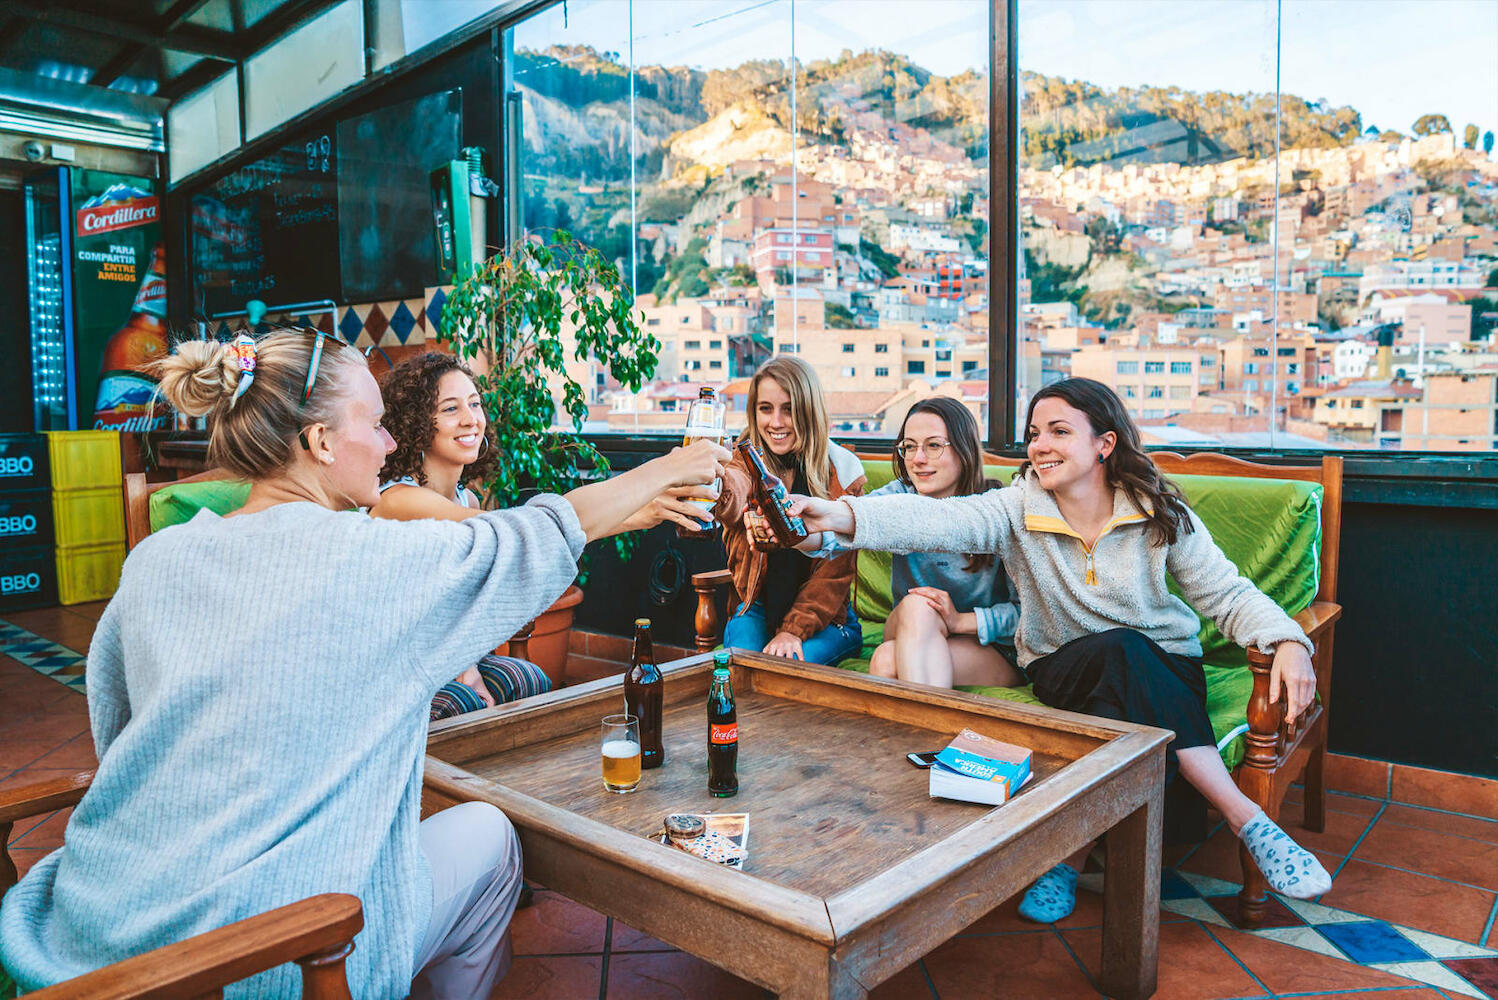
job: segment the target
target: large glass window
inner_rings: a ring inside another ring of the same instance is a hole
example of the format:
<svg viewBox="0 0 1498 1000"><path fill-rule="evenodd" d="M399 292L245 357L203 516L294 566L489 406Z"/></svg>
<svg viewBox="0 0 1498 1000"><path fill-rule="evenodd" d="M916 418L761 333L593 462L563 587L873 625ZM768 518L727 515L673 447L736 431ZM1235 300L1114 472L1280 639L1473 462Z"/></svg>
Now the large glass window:
<svg viewBox="0 0 1498 1000"><path fill-rule="evenodd" d="M1018 0L1020 134L1016 189L1019 418L1037 386L1074 373L1118 387L1151 445L1182 441L1241 447L1492 451L1498 426L1498 168L1493 139L1498 117L1498 8L1486 0L1358 5L1317 0ZM1138 364L1190 380L1169 385L1169 399L1187 404L1160 411L1122 382Z"/></svg>
<svg viewBox="0 0 1498 1000"><path fill-rule="evenodd" d="M745 392L744 379L773 353L795 353L818 369L836 434L890 436L888 401L902 394L957 394L987 426L989 0L807 0L728 4L696 0L637 0L587 3L574 0L527 19L508 33L511 135L519 135L519 223L528 232L567 228L617 261L630 280L648 329L663 341L657 381L720 385L731 394ZM666 393L657 385L624 402L619 386L580 376L594 391L601 429L633 430ZM902 353L898 363L876 366L844 363L871 350ZM890 8L920 15L915 28ZM705 331L724 334L701 348Z"/></svg>

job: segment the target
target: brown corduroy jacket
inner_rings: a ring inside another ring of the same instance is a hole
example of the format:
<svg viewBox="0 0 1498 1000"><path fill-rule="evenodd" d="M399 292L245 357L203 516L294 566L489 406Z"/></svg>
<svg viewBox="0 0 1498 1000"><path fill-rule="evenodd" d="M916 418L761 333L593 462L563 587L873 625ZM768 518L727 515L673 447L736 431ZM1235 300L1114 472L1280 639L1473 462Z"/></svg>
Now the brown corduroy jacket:
<svg viewBox="0 0 1498 1000"><path fill-rule="evenodd" d="M714 509L714 516L722 523L727 557L735 594L729 613L736 611L740 603L748 604L757 599L763 584L767 560L766 554L753 547L742 525L743 514L753 495L753 473L738 451L725 470L720 496ZM842 624L846 619L851 587L856 575L856 551L831 558L816 559L809 575L779 626L779 630L804 641L832 623ZM835 450L829 482L829 499L862 494L866 479L856 457L836 444L831 444ZM851 481L844 486L838 468Z"/></svg>

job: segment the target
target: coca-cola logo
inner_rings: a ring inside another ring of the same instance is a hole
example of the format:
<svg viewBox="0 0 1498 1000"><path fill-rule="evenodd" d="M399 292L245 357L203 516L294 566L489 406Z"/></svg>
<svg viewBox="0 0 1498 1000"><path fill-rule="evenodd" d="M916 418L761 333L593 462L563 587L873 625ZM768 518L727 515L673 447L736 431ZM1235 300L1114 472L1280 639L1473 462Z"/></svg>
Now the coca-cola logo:
<svg viewBox="0 0 1498 1000"><path fill-rule="evenodd" d="M79 236L97 235L146 224L157 220L159 212L159 198L151 197L108 202L96 206L81 208L78 213L77 228Z"/></svg>

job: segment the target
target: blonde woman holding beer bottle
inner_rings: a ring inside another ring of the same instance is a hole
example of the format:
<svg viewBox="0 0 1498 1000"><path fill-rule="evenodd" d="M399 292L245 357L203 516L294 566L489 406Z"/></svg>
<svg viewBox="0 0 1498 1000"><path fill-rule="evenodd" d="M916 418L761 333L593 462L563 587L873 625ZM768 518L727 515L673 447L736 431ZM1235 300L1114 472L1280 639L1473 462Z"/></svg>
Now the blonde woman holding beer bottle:
<svg viewBox="0 0 1498 1000"><path fill-rule="evenodd" d="M754 473L737 453L726 469L714 515L723 524L724 540L737 603L724 631L723 644L832 666L861 649L862 635L848 598L856 570L856 553L815 560L794 549L760 550L743 519L753 495ZM831 441L824 393L812 367L792 356L777 356L764 363L751 382L748 401L749 421L743 436L759 450L771 472L781 479L788 490L825 499L862 494L865 478L861 464L852 453Z"/></svg>
<svg viewBox="0 0 1498 1000"><path fill-rule="evenodd" d="M180 413L209 417L209 461L251 481L247 505L228 517L201 510L190 522L157 531L133 550L93 637L88 659L90 720L99 766L90 789L70 817L63 847L37 862L0 907L0 961L27 992L311 895L345 891L362 900L365 924L346 967L353 996L483 998L509 965L508 924L521 884L520 845L506 816L487 804L465 803L420 821L421 770L430 700L459 663L471 663L553 602L572 581L584 543L610 534L667 488L712 482L729 454L710 442L678 450L611 479L459 521L393 522L357 512L378 502L378 473L394 443L382 424L384 403L360 353L339 340L305 331L225 343L187 342L156 367L163 395ZM226 997L288 998L301 995L296 968L288 964L229 988Z"/></svg>

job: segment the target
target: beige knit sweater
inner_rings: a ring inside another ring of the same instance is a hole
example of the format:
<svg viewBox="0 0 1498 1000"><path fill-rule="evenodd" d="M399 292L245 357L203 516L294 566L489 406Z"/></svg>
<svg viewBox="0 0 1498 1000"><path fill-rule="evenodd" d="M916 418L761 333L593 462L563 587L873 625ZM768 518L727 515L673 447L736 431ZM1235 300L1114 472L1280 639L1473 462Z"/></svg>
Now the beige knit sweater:
<svg viewBox="0 0 1498 1000"><path fill-rule="evenodd" d="M1020 667L1080 637L1118 627L1136 629L1172 653L1200 656L1199 621L1192 608L1213 621L1231 642L1268 651L1280 641L1295 641L1315 651L1302 629L1227 559L1193 511L1192 532L1180 532L1174 545L1158 546L1148 541L1148 522L1120 490L1115 494L1114 515L1090 550L1063 519L1052 495L1029 478L1016 478L1013 485L976 495L938 499L913 495L843 498L855 515L855 535L838 541L859 548L904 552L993 552L1001 559L1019 595L1020 615L1015 641ZM1167 590L1167 573L1177 581L1189 604Z"/></svg>

